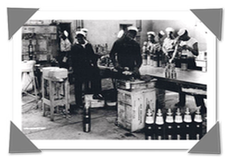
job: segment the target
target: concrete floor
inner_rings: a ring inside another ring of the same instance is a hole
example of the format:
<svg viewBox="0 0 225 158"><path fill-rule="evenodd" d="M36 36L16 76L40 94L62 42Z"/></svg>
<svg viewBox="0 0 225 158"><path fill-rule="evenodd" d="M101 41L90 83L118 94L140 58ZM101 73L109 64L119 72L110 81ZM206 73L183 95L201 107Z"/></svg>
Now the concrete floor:
<svg viewBox="0 0 225 158"><path fill-rule="evenodd" d="M87 133L83 132L82 117L82 110L79 110L68 118L61 114L55 114L55 118L54 121L51 121L49 116L43 118L43 112L39 107L37 110L37 103L33 102L26 105L22 106L22 131L29 139L36 140L75 140L79 139L88 140L144 140L145 136L143 131L140 131L131 133L127 130L117 126L116 127L117 109L114 107L92 108L91 111L91 132ZM168 108L171 108L173 112L176 108L174 105L178 100L178 94L166 90L165 102L165 106L162 110L164 114ZM181 109L182 113L188 106L192 114L197 108L195 105L194 98L191 96L186 96L186 106ZM103 90L108 88L112 88L112 84L111 84L109 79L104 79L102 84ZM72 104L75 101L73 91L73 87L71 84L70 101ZM23 96L21 100L26 101L31 98L27 96ZM206 130L206 121L204 118L204 130Z"/></svg>

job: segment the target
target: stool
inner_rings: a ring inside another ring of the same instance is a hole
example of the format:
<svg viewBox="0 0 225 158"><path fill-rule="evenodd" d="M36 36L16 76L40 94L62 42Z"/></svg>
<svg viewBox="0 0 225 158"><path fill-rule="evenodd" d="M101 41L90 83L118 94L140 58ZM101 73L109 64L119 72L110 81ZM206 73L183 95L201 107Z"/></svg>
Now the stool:
<svg viewBox="0 0 225 158"><path fill-rule="evenodd" d="M25 105L31 102L36 101L36 103L38 102L38 98L36 80L37 79L34 74L34 67L35 61L25 61L23 62L22 63L22 93L25 94L29 95L29 96L33 97L33 99L23 104L24 105ZM34 88L34 94L30 93L33 88Z"/></svg>
<svg viewBox="0 0 225 158"><path fill-rule="evenodd" d="M65 112L64 114L68 115L69 103L69 89L68 76L65 78L60 78L50 77L43 74L42 77L42 102L43 116L46 116L46 110L45 105L48 105L50 108L50 115L51 121L54 121L54 113L55 107L61 106L65 105Z"/></svg>

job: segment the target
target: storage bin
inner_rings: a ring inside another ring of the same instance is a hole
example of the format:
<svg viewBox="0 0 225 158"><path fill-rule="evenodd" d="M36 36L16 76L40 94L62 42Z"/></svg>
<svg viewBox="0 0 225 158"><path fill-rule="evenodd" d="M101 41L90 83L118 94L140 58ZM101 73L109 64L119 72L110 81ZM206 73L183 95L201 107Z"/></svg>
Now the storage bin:
<svg viewBox="0 0 225 158"><path fill-rule="evenodd" d="M156 102L155 90L153 89L148 89L136 91L128 91L120 89L118 89L118 103L117 107L118 117L118 125L132 132L138 131L144 128L145 124L145 118L148 106L152 111L155 116Z"/></svg>

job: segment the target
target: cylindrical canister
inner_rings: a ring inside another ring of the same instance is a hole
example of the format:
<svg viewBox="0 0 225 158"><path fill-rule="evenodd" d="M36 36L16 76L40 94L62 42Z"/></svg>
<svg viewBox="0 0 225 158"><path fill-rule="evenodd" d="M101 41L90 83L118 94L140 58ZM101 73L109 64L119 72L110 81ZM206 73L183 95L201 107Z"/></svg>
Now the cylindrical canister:
<svg viewBox="0 0 225 158"><path fill-rule="evenodd" d="M149 109L148 109L146 117L145 126L145 139L148 140L153 140L154 138L154 119L152 111Z"/></svg>
<svg viewBox="0 0 225 158"><path fill-rule="evenodd" d="M195 131L194 135L194 139L199 140L202 138L202 121L203 123L202 117L200 113L200 112L199 108L196 112L195 117L194 115L194 120L195 130L193 131Z"/></svg>
<svg viewBox="0 0 225 158"><path fill-rule="evenodd" d="M185 114L184 117L184 127L185 131L184 129L185 133L184 131L185 137L185 139L188 140L192 139L192 118L190 114L189 108L186 108Z"/></svg>
<svg viewBox="0 0 225 158"><path fill-rule="evenodd" d="M91 101L88 101L85 105L83 111L83 131L86 132L90 132L91 130L91 114L90 110L91 106Z"/></svg>
<svg viewBox="0 0 225 158"><path fill-rule="evenodd" d="M182 134L184 133L182 132L183 126L183 121L181 113L179 108L178 107L175 117L175 127L176 133L175 131L176 135L176 139L179 140L183 139Z"/></svg>
<svg viewBox="0 0 225 158"><path fill-rule="evenodd" d="M173 115L170 108L169 110L168 108L168 110L165 122L166 122L165 133L165 139L172 140L174 137L174 122Z"/></svg>
<svg viewBox="0 0 225 158"><path fill-rule="evenodd" d="M163 130L164 124L164 122L162 114L161 109L158 109L158 110L155 123L156 132L155 135L156 133L156 138L157 140L161 140L164 139L164 133L163 135L164 131L164 128Z"/></svg>

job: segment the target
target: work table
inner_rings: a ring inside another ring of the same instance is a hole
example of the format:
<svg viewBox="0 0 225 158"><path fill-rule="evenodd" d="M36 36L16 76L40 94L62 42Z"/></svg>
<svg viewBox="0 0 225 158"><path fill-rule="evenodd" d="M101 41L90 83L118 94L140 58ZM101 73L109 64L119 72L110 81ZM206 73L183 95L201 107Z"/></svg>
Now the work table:
<svg viewBox="0 0 225 158"><path fill-rule="evenodd" d="M208 73L196 70L182 70L179 68L175 68L177 76L175 79L165 77L165 68L159 67L155 67L148 65L143 65L140 69L141 76L142 75L148 75L156 79L157 81L155 85L156 88L158 88L172 91L176 92L181 93L185 92L186 94L195 95L203 95L206 99L207 95L206 93L207 89L207 78L208 80L207 74Z"/></svg>

